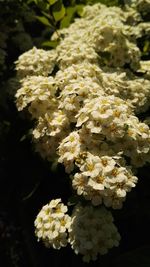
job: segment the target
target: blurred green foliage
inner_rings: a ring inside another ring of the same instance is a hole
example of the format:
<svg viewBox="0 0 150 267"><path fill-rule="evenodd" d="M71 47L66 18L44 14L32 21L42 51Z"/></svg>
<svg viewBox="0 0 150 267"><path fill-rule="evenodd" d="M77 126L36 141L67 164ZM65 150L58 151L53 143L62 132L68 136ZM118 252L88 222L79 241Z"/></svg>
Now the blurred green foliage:
<svg viewBox="0 0 150 267"><path fill-rule="evenodd" d="M75 17L80 17L82 14L82 10L85 5L89 4L89 5L97 3L101 3L110 6L118 5L120 4L120 0L67 0L69 1L61 0L29 0L28 3L32 8L36 7L39 14L39 15L35 17L43 24L47 27L52 28L55 32L57 29L61 29L67 27L68 27ZM42 44L45 47L55 47L57 44L57 42L49 41L48 40Z"/></svg>
<svg viewBox="0 0 150 267"><path fill-rule="evenodd" d="M31 7L32 8L36 10L39 15L36 16L37 21L38 20L47 27L53 31L67 27L68 27L73 20L75 16L80 16L83 7L85 3L85 1L79 0L81 1L76 1L72 0L68 1L58 0L29 0L28 3ZM52 42L47 40L47 41L43 43L44 46L53 47L58 44L56 42Z"/></svg>

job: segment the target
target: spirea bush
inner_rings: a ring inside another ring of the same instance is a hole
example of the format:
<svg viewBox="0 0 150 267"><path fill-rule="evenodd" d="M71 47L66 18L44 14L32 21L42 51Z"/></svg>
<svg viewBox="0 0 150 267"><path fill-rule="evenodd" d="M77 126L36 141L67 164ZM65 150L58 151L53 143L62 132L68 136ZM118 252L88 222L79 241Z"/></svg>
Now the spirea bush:
<svg viewBox="0 0 150 267"><path fill-rule="evenodd" d="M52 200L40 210L35 221L35 233L38 239L43 241L46 246L58 249L69 244L76 254L82 254L84 261L96 260L98 255L106 254L110 248L119 246L120 236L114 224L111 209L122 209L127 194L136 186L138 179L136 175L137 169L150 162L150 130L148 124L139 120L138 115L148 110L150 103L150 61L141 61L141 52L136 41L145 34L150 35L150 22L143 22L142 13L150 8L150 1L140 0L136 5L136 1L123 7L110 7L100 4L96 4L92 6L85 6L81 18L77 18L67 29L62 29L52 35L52 41L61 36L61 41L55 49L46 51L34 47L20 56L16 64L17 75L21 85L16 94L16 103L19 111L27 109L35 123L32 133L36 151L45 159L55 164L61 163L69 177L71 186L77 201L71 210L58 199Z"/></svg>

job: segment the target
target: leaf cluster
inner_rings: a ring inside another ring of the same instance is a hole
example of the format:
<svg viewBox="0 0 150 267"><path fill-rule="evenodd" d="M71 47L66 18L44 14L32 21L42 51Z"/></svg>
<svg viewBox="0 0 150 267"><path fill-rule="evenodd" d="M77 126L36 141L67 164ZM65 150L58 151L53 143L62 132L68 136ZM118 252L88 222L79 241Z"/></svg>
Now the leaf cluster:
<svg viewBox="0 0 150 267"><path fill-rule="evenodd" d="M67 1L61 0L29 0L28 3L31 7L37 11L36 19L42 23L48 30L49 28L49 32L53 32L63 28L68 27L75 17L81 15L83 6L82 0L80 1L71 0ZM56 41L50 41L46 40L43 44L44 47L56 47L57 43Z"/></svg>

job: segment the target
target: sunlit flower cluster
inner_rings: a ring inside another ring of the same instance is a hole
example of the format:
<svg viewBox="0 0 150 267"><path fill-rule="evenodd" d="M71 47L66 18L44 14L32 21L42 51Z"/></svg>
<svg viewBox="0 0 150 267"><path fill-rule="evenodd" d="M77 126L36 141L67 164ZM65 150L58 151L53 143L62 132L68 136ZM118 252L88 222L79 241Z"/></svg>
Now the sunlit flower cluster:
<svg viewBox="0 0 150 267"><path fill-rule="evenodd" d="M113 91L113 96L117 96L124 100L130 105L133 107L135 112L138 113L146 111L149 107L150 95L150 89L148 72L149 68L147 61L144 62L140 61L140 70L144 75L145 73L145 77L139 77L128 70L124 70L118 69L120 70L105 68L105 72L102 72L102 85L106 94L111 95Z"/></svg>
<svg viewBox="0 0 150 267"><path fill-rule="evenodd" d="M120 167L119 164L115 158L109 156L105 156L99 157L88 153L88 154L83 164L78 163L80 173L78 171L74 176L72 182L73 187L77 192L78 195L83 195L87 200L91 200L93 205L96 206L104 203L106 207L111 207L115 209L121 208L127 192L131 191L132 187L135 187L137 181L137 177L133 175L130 168L124 167Z"/></svg>
<svg viewBox="0 0 150 267"><path fill-rule="evenodd" d="M47 101L55 96L56 89L55 82L52 76L48 77L38 76L28 76L22 80L22 85L21 90L20 88L16 94L18 110L22 110L24 108L30 103L32 103L38 101Z"/></svg>
<svg viewBox="0 0 150 267"><path fill-rule="evenodd" d="M142 22L142 17L138 10L142 7L132 0L132 5L126 4L124 10L118 7L107 7L101 4L85 7L81 18L76 19L67 29L62 29L53 34L52 40L62 37L57 47L49 51L34 48L19 57L16 67L21 86L16 95L16 103L19 110L27 109L36 123L32 131L36 151L40 153L42 157L52 162L56 166L59 162L63 165L70 178L71 190L82 203L76 206L71 216L66 215L67 207L58 200L52 201L41 210L35 222L36 234L39 240L43 240L46 246L57 248L64 246L69 242L74 251L83 255L83 260L88 261L96 259L98 254L105 254L109 248L118 245L120 237L114 225L111 213L101 207L101 205L115 209L121 209L127 194L137 185L136 169L150 162L150 131L147 121L141 122L137 116L148 109L150 105L150 80L149 61L140 60L141 53L137 43L138 38L150 33L146 24ZM142 0L143 6L150 1Z"/></svg>
<svg viewBox="0 0 150 267"><path fill-rule="evenodd" d="M42 240L47 247L52 247L58 249L67 245L67 232L70 227L71 221L70 216L66 213L68 209L61 201L61 199L57 199L50 201L48 205L43 206L36 219L34 224L36 228L35 233L38 239L38 240Z"/></svg>
<svg viewBox="0 0 150 267"><path fill-rule="evenodd" d="M21 55L16 62L17 66L16 67L17 73L19 77L19 78L23 78L27 76L37 75L48 76L48 74L51 74L54 68L57 56L57 55L56 51L52 50L51 51L47 51L40 49L35 48L37 47L32 47L34 48L30 50Z"/></svg>
<svg viewBox="0 0 150 267"><path fill-rule="evenodd" d="M88 6L84 8L83 17L80 21L76 20L74 24L71 25L69 29L69 33L65 30L59 31L64 34L66 37L57 48L58 54L59 54L60 68L66 67L70 63L75 63L82 60L87 60L91 62L95 63L99 60L100 63L105 62L108 66L117 67L122 67L126 64L130 64L131 68L136 69L138 68L140 56L140 51L135 42L129 38L129 34L126 30L126 24L125 26L126 17L121 9L117 7L112 7L108 9L105 5L98 4L93 7ZM80 54L82 50L87 52L85 57L85 52L82 52L82 57ZM67 64L65 63L67 58L69 59ZM71 56L68 58L68 54ZM95 56L97 53L97 57Z"/></svg>

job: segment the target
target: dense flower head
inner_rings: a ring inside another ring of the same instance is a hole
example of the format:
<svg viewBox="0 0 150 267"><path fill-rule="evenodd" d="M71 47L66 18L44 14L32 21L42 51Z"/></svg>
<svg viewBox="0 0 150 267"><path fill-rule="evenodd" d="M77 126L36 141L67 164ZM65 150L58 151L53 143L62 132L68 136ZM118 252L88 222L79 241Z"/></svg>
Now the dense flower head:
<svg viewBox="0 0 150 267"><path fill-rule="evenodd" d="M72 37L70 39L68 38L69 40L65 39L61 42L57 49L58 57L58 63L61 70L62 68L62 70L69 66L69 65L74 64L80 63L81 61L85 61L93 63L97 63L98 59L98 55L94 49L95 48L90 47L89 45L82 42L80 45L80 40L77 41L72 43L71 39Z"/></svg>
<svg viewBox="0 0 150 267"><path fill-rule="evenodd" d="M111 207L115 209L122 208L123 201L125 200L127 192L131 191L132 188L136 186L137 181L137 177L133 175L131 169L126 166L120 166L119 162L121 157L100 156L95 156L89 153L88 152L84 159L84 163L78 159L76 164L78 165L80 172L77 172L72 178L72 187L76 190L78 195L83 195L85 199L90 200L95 207L103 203L108 207Z"/></svg>
<svg viewBox="0 0 150 267"><path fill-rule="evenodd" d="M108 140L110 140L114 141L118 138L122 138L125 134L126 130L125 124L126 126L126 120L130 117L131 111L129 107L124 101L119 98L112 96L100 96L102 97L97 97L92 99L88 99L84 102L85 104L83 108L81 109L77 115L77 122L76 126L79 127L83 125L91 131L91 133L95 133L105 135Z"/></svg>
<svg viewBox="0 0 150 267"><path fill-rule="evenodd" d="M53 77L34 76L29 76L27 77L21 81L21 88L17 91L16 95L17 99L17 104L18 110L22 110L24 108L30 103L32 103L38 100L43 101L48 100L53 97L56 91L56 88Z"/></svg>
<svg viewBox="0 0 150 267"><path fill-rule="evenodd" d="M36 75L40 75L47 76L53 71L55 64L57 56L56 50L46 51L42 49L38 49L35 47L32 48L32 49L22 54L16 62L16 68L19 78L23 78L29 75L29 76Z"/></svg>
<svg viewBox="0 0 150 267"><path fill-rule="evenodd" d="M91 206L83 206L79 204L76 206L72 215L72 219L71 224L69 230L69 242L72 248L76 254L81 254L83 257L83 261L88 262L91 260L96 260L98 255L102 255L107 254L108 250L119 245L120 236L113 222L113 218L110 212L106 210L106 209L102 207L97 209Z"/></svg>
<svg viewBox="0 0 150 267"><path fill-rule="evenodd" d="M131 105L135 112L136 113L145 112L148 108L150 103L149 98L150 100L150 88L149 81L146 77L146 74L148 78L148 63L142 62L143 61L140 62L141 66L141 71L145 72L145 77L139 77L131 72L132 71L119 69L105 67L104 70L101 75L102 76L101 81L102 87L104 91L107 95L112 95L117 96L127 102L127 104Z"/></svg>
<svg viewBox="0 0 150 267"><path fill-rule="evenodd" d="M71 220L70 216L66 214L67 210L68 210L66 206L61 202L61 199L53 199L55 200L51 200L48 204L43 206L41 210L38 214L34 223L35 225L35 233L38 239L38 240L42 240L47 247L52 247L56 249L60 249L61 247L65 247L67 244L67 232L70 226Z"/></svg>
<svg viewBox="0 0 150 267"><path fill-rule="evenodd" d="M121 9L117 7L113 7L107 8L106 6L99 4L92 6L86 6L83 13L83 17L79 22L78 18L70 27L70 31L60 30L60 33L64 34L66 38L65 38L57 49L59 54L59 49L67 54L63 53L59 61L64 60L65 54L67 58L68 49L69 43L72 48L75 48L75 53L74 50L70 56L71 63L69 60L68 64L77 62L76 59L76 49L77 43L80 48L77 48L80 52L83 46L85 52L86 50L85 44L90 49L88 54L86 56L82 52L83 58L79 51L79 54L82 60L87 60L93 62L93 63L99 61L100 63L105 62L106 65L111 66L118 67L122 67L126 64L130 64L131 68L136 69L139 65L140 55L140 51L136 44L134 40L131 41L125 25L126 17ZM95 50L97 52L98 58L94 57L94 51ZM61 64L61 68L63 67ZM79 41L81 44L80 46Z"/></svg>

